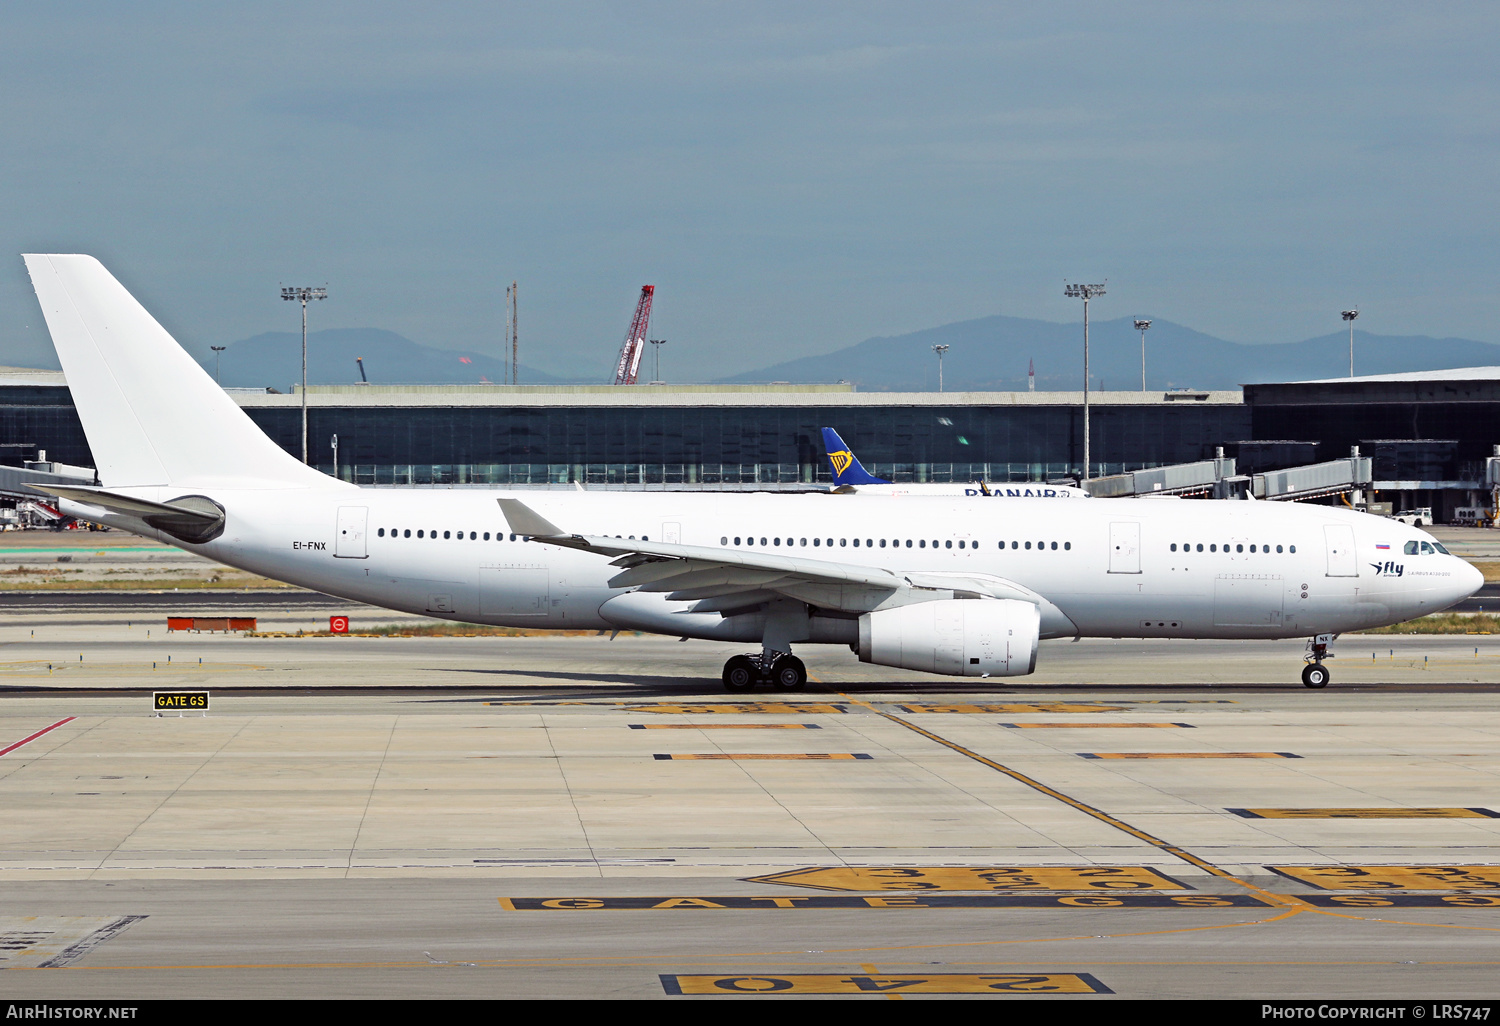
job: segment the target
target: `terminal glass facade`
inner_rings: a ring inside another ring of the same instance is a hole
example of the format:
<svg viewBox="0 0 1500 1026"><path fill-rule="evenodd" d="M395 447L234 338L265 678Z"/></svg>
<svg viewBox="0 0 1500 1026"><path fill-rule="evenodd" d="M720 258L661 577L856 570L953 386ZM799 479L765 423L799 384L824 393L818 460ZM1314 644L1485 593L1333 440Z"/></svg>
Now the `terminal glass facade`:
<svg viewBox="0 0 1500 1026"><path fill-rule="evenodd" d="M830 477L820 427L834 426L872 473L900 482L1060 480L1081 471L1082 410L1071 406L881 406L876 398L860 407L490 407L322 408L309 412L309 440L314 462L332 473L332 435L339 435L339 477L365 484L777 484L827 482ZM1095 407L1091 443L1094 476L1211 457L1214 445L1246 436L1250 417L1242 405L1165 405ZM251 417L288 451L300 451L300 415L296 409L250 409Z"/></svg>
<svg viewBox="0 0 1500 1026"><path fill-rule="evenodd" d="M820 428L834 426L872 473L898 482L1043 481L1075 477L1082 468L1082 409L1064 404L919 406L885 405L872 393L857 405L699 406L445 406L441 405L313 407L309 412L310 461L330 474L335 470L331 438L338 435L338 477L363 484L418 485L466 484L733 485L828 482L830 476ZM1241 404L1171 403L1093 407L1092 414L1092 476L1208 458L1216 445L1250 437L1250 410ZM66 386L0 386L0 463L16 464L46 450L50 459L79 466L95 464ZM301 453L300 409L290 404L283 407L246 407L246 412L273 440L295 456Z"/></svg>

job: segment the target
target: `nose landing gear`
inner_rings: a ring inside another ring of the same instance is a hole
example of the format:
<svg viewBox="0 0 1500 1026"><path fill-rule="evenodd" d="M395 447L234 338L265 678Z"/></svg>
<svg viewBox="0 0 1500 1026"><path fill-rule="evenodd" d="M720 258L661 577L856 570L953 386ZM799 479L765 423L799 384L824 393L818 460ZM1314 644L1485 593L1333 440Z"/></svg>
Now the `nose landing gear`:
<svg viewBox="0 0 1500 1026"><path fill-rule="evenodd" d="M800 690L805 686L807 679L806 668L802 661L790 653L774 652L757 655L738 655L730 658L725 664L722 679L725 689L729 691L746 691L758 684L767 684L779 690Z"/></svg>
<svg viewBox="0 0 1500 1026"><path fill-rule="evenodd" d="M1333 658L1333 654L1328 652L1328 647L1337 635L1324 634L1316 636L1307 643L1307 654L1303 657L1307 664L1302 672L1302 684L1311 689L1320 689L1326 687L1331 678L1328 670L1323 664L1326 659Z"/></svg>

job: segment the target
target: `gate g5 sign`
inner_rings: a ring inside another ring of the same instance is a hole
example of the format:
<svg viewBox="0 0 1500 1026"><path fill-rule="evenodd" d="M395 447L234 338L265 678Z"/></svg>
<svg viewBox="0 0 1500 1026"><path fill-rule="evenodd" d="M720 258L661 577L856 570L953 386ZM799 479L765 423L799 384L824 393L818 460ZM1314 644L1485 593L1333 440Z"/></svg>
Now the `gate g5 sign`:
<svg viewBox="0 0 1500 1026"><path fill-rule="evenodd" d="M153 693L153 706L156 711L195 711L208 712L210 692L206 691L161 691Z"/></svg>

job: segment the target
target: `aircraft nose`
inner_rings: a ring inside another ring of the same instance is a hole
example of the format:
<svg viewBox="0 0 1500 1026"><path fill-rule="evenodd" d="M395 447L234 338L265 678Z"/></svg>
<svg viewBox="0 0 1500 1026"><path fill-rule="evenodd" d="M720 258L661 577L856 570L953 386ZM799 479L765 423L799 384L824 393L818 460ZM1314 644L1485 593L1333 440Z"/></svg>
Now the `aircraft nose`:
<svg viewBox="0 0 1500 1026"><path fill-rule="evenodd" d="M1465 562L1457 575L1456 585L1462 590L1458 598L1465 598L1472 595L1481 589L1484 583L1484 577L1481 571L1470 563Z"/></svg>

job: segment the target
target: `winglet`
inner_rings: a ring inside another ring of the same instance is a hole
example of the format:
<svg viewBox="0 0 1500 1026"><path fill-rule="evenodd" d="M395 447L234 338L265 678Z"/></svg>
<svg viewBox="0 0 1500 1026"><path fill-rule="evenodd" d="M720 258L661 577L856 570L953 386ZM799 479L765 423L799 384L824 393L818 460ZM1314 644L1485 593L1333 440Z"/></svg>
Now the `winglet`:
<svg viewBox="0 0 1500 1026"><path fill-rule="evenodd" d="M520 535L541 538L552 538L565 537L567 533L545 519L519 500L501 498L497 500L512 532Z"/></svg>
<svg viewBox="0 0 1500 1026"><path fill-rule="evenodd" d="M874 476L868 473L834 429L829 427L823 427L822 432L825 445L833 473L833 480L836 487L851 485L886 484L892 483Z"/></svg>

